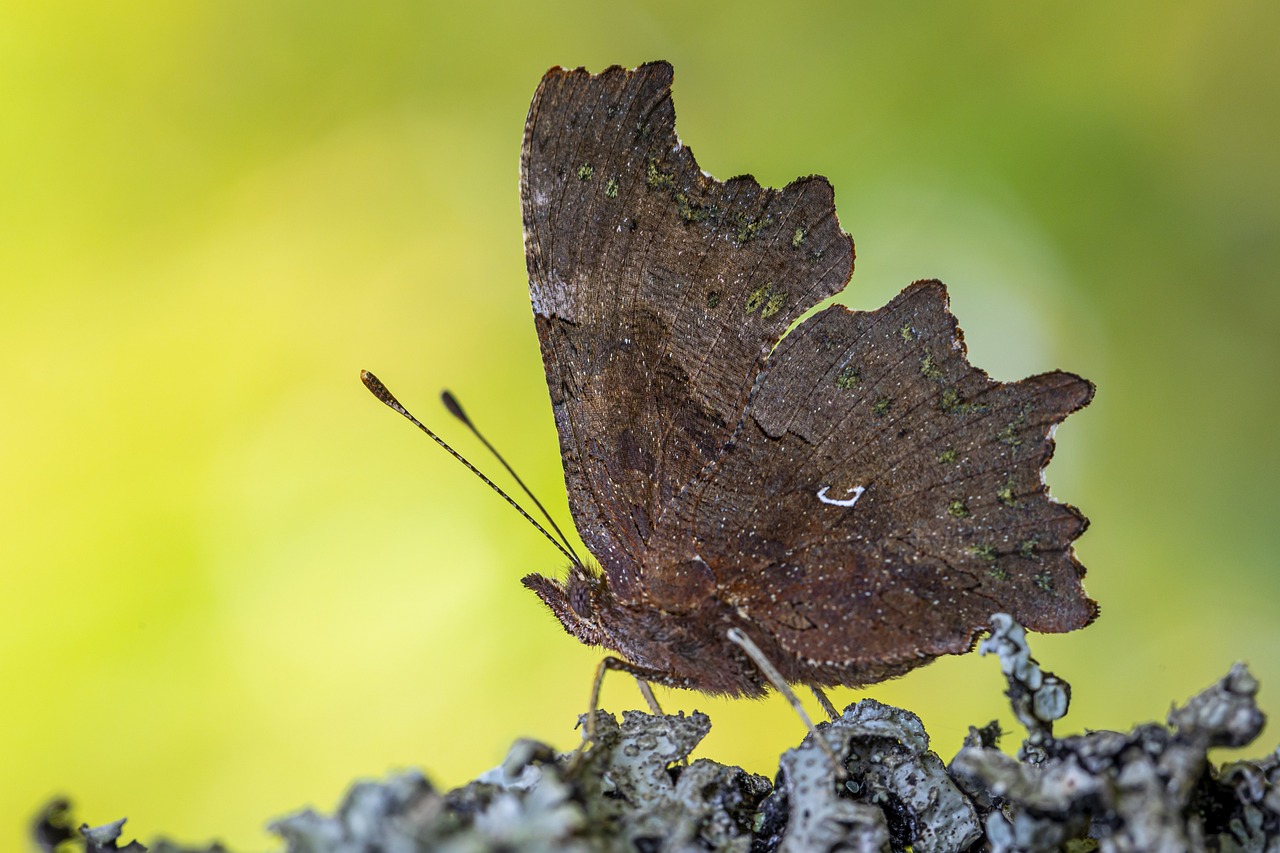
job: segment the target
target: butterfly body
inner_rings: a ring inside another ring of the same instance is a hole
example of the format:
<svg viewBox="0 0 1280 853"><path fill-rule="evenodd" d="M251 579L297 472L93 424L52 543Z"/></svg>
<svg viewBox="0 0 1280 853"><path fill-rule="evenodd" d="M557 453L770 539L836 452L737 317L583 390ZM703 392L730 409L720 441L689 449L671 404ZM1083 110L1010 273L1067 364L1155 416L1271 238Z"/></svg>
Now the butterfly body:
<svg viewBox="0 0 1280 853"><path fill-rule="evenodd" d="M600 569L574 565L565 581L534 574L524 579L573 636L617 652L646 680L718 694L760 696L768 681L728 635L730 627L744 631L789 682L820 686L868 684L905 672L940 655L967 651L995 611L1006 611L1037 631L1067 631L1091 622L1097 606L1084 595L1071 543L1088 524L1079 512L1050 498L1042 478L1057 423L1091 399L1091 383L1058 371L1003 384L966 362L963 340L940 282L916 282L877 312L857 312L831 305L784 334L805 311L845 287L853 270L853 243L838 225L830 183L814 176L773 191L744 176L720 183L704 173L675 134L670 65L655 63L630 71L614 67L598 75L554 69L546 75L531 105L522 154L521 189L531 296L575 523Z"/></svg>

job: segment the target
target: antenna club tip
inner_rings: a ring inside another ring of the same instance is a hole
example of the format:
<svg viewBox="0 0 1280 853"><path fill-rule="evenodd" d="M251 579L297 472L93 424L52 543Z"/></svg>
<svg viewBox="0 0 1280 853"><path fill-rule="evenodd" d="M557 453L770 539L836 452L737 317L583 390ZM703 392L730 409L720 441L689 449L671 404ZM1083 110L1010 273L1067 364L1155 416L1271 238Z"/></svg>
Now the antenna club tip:
<svg viewBox="0 0 1280 853"><path fill-rule="evenodd" d="M465 423L469 423L469 421L455 397L446 389L441 392L441 399L443 404L452 415Z"/></svg>
<svg viewBox="0 0 1280 853"><path fill-rule="evenodd" d="M361 370L360 375L361 381L370 392L380 401L398 411L402 408L395 398L381 381L372 373L366 370Z"/></svg>

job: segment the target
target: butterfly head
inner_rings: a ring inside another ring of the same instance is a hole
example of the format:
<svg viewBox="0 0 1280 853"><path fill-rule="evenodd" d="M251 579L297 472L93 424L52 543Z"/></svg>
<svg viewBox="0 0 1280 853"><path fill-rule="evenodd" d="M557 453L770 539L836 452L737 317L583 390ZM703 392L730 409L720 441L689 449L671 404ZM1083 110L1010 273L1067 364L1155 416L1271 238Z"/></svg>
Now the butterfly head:
<svg viewBox="0 0 1280 853"><path fill-rule="evenodd" d="M679 612L659 607L649 598L633 603L620 598L610 586L610 575L574 563L563 581L537 574L526 575L521 582L538 595L570 633L585 644L604 647L622 656L634 669L627 670L648 681L673 687L690 688L713 694L762 696L767 685L756 668L725 636L726 626L735 623L726 606L712 599L703 599L691 610L686 607Z"/></svg>
<svg viewBox="0 0 1280 853"><path fill-rule="evenodd" d="M599 615L610 608L614 598L603 575L593 572L584 565L575 564L570 567L568 576L563 582L537 574L530 574L522 579L523 585L535 592L552 611L568 631L582 642L591 645L601 645L605 643L605 635L599 624Z"/></svg>

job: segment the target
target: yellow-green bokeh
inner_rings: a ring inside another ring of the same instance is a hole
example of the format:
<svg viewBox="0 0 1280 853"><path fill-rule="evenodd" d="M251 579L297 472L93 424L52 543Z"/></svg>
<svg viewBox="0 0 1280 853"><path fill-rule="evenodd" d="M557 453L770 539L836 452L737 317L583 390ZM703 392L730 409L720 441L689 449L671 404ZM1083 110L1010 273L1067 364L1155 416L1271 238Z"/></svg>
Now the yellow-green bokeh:
<svg viewBox="0 0 1280 853"><path fill-rule="evenodd" d="M1245 658L1263 680L1263 705L1280 710L1280 524L1276 523L1280 394L1280 144L1280 7L1268 2L654 3L14 2L0 6L0 501L0 847L20 850L26 821L48 796L66 792L92 823L129 815L128 833L264 848L264 819L306 804L331 809L350 778L420 765L441 785L455 785L495 763L517 735L570 746L597 653L576 645L517 580L526 571L557 571L559 556L468 474L369 397L355 375L367 367L484 467L494 468L434 401L440 387L451 387L551 506L562 512L559 460L527 298L515 178L527 100L547 66L673 61L680 135L717 177L749 172L773 186L815 171L829 176L860 257L847 303L873 309L915 277L947 280L975 362L1005 380L1060 366L1096 380L1097 401L1062 428L1049 482L1094 520L1078 547L1103 618L1086 632L1036 640L1037 655L1076 687L1069 727L1122 727L1154 717ZM967 728L1002 713L995 663L969 655L862 692L918 710L947 758ZM709 710L717 725L704 753L763 771L801 729L782 701L728 703L668 692L667 706ZM608 708L638 707L635 688L619 677L605 687Z"/></svg>

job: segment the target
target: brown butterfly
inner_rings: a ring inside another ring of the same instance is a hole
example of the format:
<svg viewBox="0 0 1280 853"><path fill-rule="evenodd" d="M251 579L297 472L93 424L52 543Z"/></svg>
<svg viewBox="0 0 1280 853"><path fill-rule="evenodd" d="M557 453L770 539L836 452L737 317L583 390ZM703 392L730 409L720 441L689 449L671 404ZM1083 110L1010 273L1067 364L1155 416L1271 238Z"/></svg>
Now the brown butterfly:
<svg viewBox="0 0 1280 853"><path fill-rule="evenodd" d="M583 562L403 407L371 373L361 377L378 398L411 420L497 490L572 560L565 581L533 573L523 579L576 638L622 655L605 659L595 681L592 709L605 667L633 673L656 710L647 682L735 696L760 696L772 684L808 719L787 684L807 684L835 717L821 687L866 685L906 672L939 656L967 652L995 612L1006 612L1033 631L1064 632L1088 625L1099 610L1084 593L1072 544L1088 523L1075 508L1052 500L1043 479L1057 424L1090 401L1094 386L1076 375L1055 371L1012 383L998 383L966 361L963 339L940 281L917 281L877 312L856 312L834 304L782 335L805 311L844 288L853 272L853 242L838 226L830 183L816 175L772 191L745 175L722 183L705 174L675 134L670 64L652 63L631 71L615 67L597 75L554 68L543 78L530 107L522 151L521 192L531 299L559 436L571 512L599 568ZM446 406L475 429L446 393Z"/></svg>

